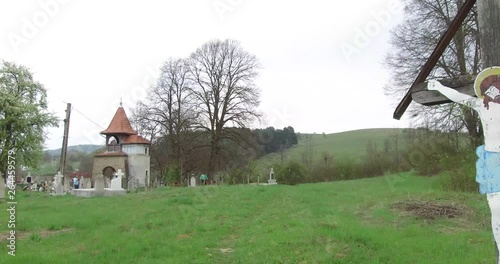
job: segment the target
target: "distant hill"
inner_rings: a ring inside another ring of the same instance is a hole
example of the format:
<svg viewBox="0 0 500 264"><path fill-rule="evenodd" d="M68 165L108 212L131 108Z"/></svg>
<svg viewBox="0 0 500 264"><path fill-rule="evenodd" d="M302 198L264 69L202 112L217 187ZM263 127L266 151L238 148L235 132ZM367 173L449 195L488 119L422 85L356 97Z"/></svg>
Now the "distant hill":
<svg viewBox="0 0 500 264"><path fill-rule="evenodd" d="M78 145L68 146L68 152L75 151L77 151L85 153L91 153L96 150L105 146L101 145L85 144L83 144L81 145ZM49 154L51 156L55 157L59 157L61 153L61 148L57 149L46 150Z"/></svg>
<svg viewBox="0 0 500 264"><path fill-rule="evenodd" d="M329 134L300 134L298 145L291 148L286 151L285 154L287 160L301 160L302 153L308 148L312 148L315 154L315 159L319 159L320 155L325 152L337 158L342 157L349 157L358 158L363 156L366 152L367 143L371 141L377 144L378 149L382 149L384 146L384 141L391 138L391 136L397 133L403 133L403 131L408 129L390 128L379 128L377 129L366 129L349 131ZM269 166L271 164L280 160L280 155L276 153L272 153L261 157L258 161L259 165Z"/></svg>

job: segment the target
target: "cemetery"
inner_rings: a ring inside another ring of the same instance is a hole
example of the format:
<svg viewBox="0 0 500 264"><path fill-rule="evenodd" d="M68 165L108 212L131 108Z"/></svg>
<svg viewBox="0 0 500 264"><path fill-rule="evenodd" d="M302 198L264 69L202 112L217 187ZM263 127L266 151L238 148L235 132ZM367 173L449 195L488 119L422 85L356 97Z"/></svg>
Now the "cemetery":
<svg viewBox="0 0 500 264"><path fill-rule="evenodd" d="M0 263L494 263L500 263L500 52L497 48L500 37L500 0L370 1L299 5L293 1L278 5L213 1L211 17L190 5L187 10L180 2L140 4L120 3L118 13L105 2L99 10L87 3L39 2L40 10L29 19L21 15L21 31L3 32L17 62L0 59L0 183L0 207ZM148 58L160 66L146 68L147 75L140 79L137 68ZM0 5L0 9L25 10L14 2ZM92 46L100 35L99 44L83 52L88 59L74 51ZM213 38L213 36L240 36L243 40ZM86 15L84 28L79 25L82 14ZM67 35L70 43L55 35ZM383 62L374 64L370 61L382 58ZM174 24L182 21L181 32ZM255 17L249 25L248 13ZM85 8L93 11L91 20Z"/></svg>

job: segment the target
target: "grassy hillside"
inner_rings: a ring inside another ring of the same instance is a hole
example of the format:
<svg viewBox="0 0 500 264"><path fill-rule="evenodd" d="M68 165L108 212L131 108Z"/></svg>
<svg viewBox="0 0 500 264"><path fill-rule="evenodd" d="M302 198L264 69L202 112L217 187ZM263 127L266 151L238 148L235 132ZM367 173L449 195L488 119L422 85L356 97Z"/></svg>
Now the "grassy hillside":
<svg viewBox="0 0 500 264"><path fill-rule="evenodd" d="M42 162L38 169L39 170L34 170L30 173L33 175L54 175L57 173L59 166L59 158L55 160L50 162ZM72 166L73 169L78 169L80 165L80 161L75 161L73 162L67 161L68 164Z"/></svg>
<svg viewBox="0 0 500 264"><path fill-rule="evenodd" d="M361 180L292 186L279 185L275 186L209 186L193 188L162 188L147 192L128 194L122 197L77 198L72 196L52 197L37 193L17 192L17 256L12 258L6 254L7 224L0 225L0 245L5 251L0 256L0 263L455 263L493 263L495 258L487 205L485 197L477 194L444 193L435 188L437 178L427 178L404 175L395 175ZM440 204L450 212L450 207L457 209L455 218L438 217L443 211L427 208L436 218L425 217L424 208L417 216L397 205L401 202L411 202L423 205ZM7 210L0 210L0 218L7 223Z"/></svg>
<svg viewBox="0 0 500 264"><path fill-rule="evenodd" d="M82 144L80 145L78 145L68 146L68 152L77 151L85 153L91 153L96 150L100 148L104 147L104 145ZM50 156L52 156L56 158L60 157L61 153L61 148L57 149L46 150Z"/></svg>
<svg viewBox="0 0 500 264"><path fill-rule="evenodd" d="M376 143L379 149L383 149L385 139L391 140L392 135L399 133L401 134L404 129L394 128L380 128L378 129L368 129L349 131L339 133L325 134L301 134L300 136L298 145L288 149L285 153L286 159L290 159L301 160L301 154L308 150L312 149L315 155L315 159L319 159L320 155L325 152L337 158L342 157L351 157L358 158L363 156L366 152L367 143L371 140L372 142ZM280 154L274 153L262 157L257 163L261 165L269 165L280 160Z"/></svg>

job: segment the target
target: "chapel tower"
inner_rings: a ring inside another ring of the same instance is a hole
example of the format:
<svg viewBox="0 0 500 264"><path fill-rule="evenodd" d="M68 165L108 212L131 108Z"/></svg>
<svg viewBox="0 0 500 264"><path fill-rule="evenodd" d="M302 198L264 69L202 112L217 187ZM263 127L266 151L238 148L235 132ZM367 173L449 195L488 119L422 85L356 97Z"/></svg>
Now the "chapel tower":
<svg viewBox="0 0 500 264"><path fill-rule="evenodd" d="M106 136L105 151L94 155L94 163L92 176L94 177L98 174L102 173L106 180L105 182L109 182L115 172L120 169L126 174L122 179L122 188L131 189L148 186L150 182L150 142L139 135L133 129L123 108L120 103L120 107L117 110L107 129L99 133Z"/></svg>

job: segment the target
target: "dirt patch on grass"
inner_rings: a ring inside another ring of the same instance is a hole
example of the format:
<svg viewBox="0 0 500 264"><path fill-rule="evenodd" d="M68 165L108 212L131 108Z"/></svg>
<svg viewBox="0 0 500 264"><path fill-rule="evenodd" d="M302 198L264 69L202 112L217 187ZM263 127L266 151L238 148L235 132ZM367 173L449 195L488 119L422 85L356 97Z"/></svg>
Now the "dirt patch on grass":
<svg viewBox="0 0 500 264"><path fill-rule="evenodd" d="M464 217L470 210L470 209L462 205L455 204L451 203L438 202L434 201L428 201L408 200L394 203L390 206L394 209L402 210L403 211L422 219L429 220L433 220L439 218L446 218L451 219Z"/></svg>
<svg viewBox="0 0 500 264"><path fill-rule="evenodd" d="M187 239L185 238L189 238L192 236L188 234L179 234L177 237L178 240Z"/></svg>
<svg viewBox="0 0 500 264"><path fill-rule="evenodd" d="M68 229L52 230L44 230L37 232L26 232L16 231L15 235L16 239L24 239L33 235L40 236L38 237L43 238L64 233L70 232L74 230L75 229L69 228ZM9 238L10 234L0 234L0 240L5 240Z"/></svg>

